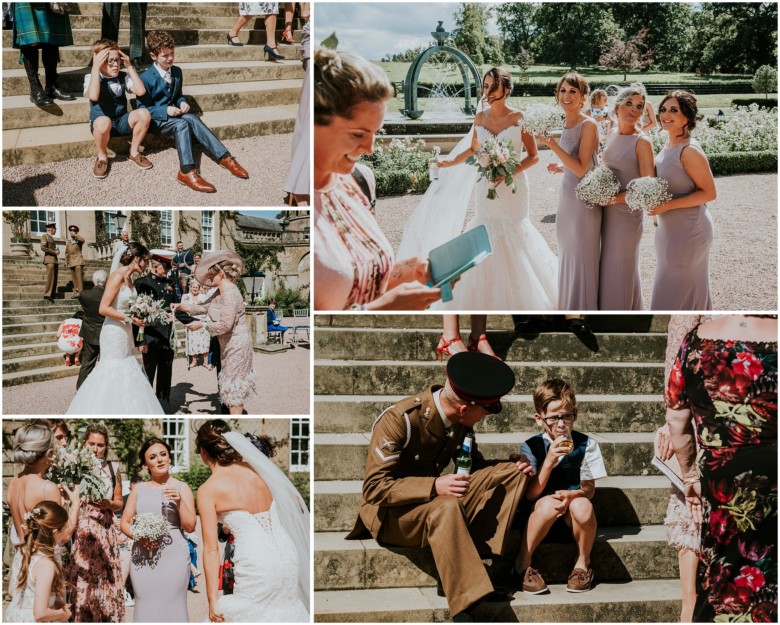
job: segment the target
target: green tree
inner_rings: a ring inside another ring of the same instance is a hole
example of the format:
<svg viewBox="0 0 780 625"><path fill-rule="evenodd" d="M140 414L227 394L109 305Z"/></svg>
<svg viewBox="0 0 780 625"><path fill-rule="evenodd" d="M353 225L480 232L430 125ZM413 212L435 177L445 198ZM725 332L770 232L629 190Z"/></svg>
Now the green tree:
<svg viewBox="0 0 780 625"><path fill-rule="evenodd" d="M777 70L773 67L768 65L762 65L756 72L752 82L752 86L755 92L758 93L764 92L767 99L770 92L776 93L777 90L778 76Z"/></svg>
<svg viewBox="0 0 780 625"><path fill-rule="evenodd" d="M600 55L603 45L613 37L623 38L624 34L612 17L610 4L590 3L545 3L540 6L535 16L539 34L535 42L535 55L537 62L552 63L564 63L573 69L583 66L596 64Z"/></svg>
<svg viewBox="0 0 780 625"><path fill-rule="evenodd" d="M487 63L495 62L493 56L495 52L494 45L489 39L486 28L487 21L490 17L491 10L487 5L478 3L463 3L454 15L455 24L452 37L454 46L467 54L478 66Z"/></svg>
<svg viewBox="0 0 780 625"><path fill-rule="evenodd" d="M495 10L496 21L503 41L504 47L503 51L506 58L513 59L523 51L529 52L536 35L537 29L535 18L539 5L535 3L510 2L498 4Z"/></svg>
<svg viewBox="0 0 780 625"><path fill-rule="evenodd" d="M514 56L513 61L517 65L521 72L527 71L534 63L534 59L530 52L525 48L521 48L518 53Z"/></svg>
<svg viewBox="0 0 780 625"><path fill-rule="evenodd" d="M653 60L652 51L648 49L645 40L647 36L647 28L640 31L626 41L613 37L599 59L599 63L609 69L622 71L624 75L623 82L627 80L627 72L632 72L644 70L651 65Z"/></svg>

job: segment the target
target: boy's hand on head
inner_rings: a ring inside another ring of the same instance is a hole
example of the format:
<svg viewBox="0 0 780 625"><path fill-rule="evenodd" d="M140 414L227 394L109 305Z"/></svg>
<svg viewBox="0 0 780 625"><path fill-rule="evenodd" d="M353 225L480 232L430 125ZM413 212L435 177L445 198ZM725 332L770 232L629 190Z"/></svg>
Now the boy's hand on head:
<svg viewBox="0 0 780 625"><path fill-rule="evenodd" d="M121 61L125 68L125 69L129 71L134 69L132 66L131 60L130 60L129 56L120 50L119 53Z"/></svg>
<svg viewBox="0 0 780 625"><path fill-rule="evenodd" d="M182 110L180 108L172 106L168 106L167 108L167 112L168 116L173 117L174 117L178 116L182 114Z"/></svg>
<svg viewBox="0 0 780 625"><path fill-rule="evenodd" d="M110 52L110 49L106 48L101 50L93 55L93 68L100 68L107 60L108 56Z"/></svg>

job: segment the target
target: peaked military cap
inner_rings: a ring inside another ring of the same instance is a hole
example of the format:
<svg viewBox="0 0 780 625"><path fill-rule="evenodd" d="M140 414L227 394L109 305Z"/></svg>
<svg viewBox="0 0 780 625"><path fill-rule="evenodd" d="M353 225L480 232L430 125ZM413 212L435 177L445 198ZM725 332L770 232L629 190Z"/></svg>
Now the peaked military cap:
<svg viewBox="0 0 780 625"><path fill-rule="evenodd" d="M447 365L447 377L454 392L462 399L470 403L485 406L497 404L502 397L510 392L515 384L515 375L511 368L498 358L478 352L460 352L449 358Z"/></svg>

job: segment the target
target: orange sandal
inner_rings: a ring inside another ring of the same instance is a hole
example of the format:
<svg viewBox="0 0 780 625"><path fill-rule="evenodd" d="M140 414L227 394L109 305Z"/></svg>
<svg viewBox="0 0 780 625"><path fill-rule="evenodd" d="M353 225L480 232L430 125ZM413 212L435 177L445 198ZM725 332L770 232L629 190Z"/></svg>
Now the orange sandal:
<svg viewBox="0 0 780 625"><path fill-rule="evenodd" d="M465 348L465 345L462 340L460 336L457 337L451 341L447 341L443 334L440 339L439 343L436 349L438 356L438 360L441 361L444 354L451 356L458 352L450 352L450 346L459 343Z"/></svg>

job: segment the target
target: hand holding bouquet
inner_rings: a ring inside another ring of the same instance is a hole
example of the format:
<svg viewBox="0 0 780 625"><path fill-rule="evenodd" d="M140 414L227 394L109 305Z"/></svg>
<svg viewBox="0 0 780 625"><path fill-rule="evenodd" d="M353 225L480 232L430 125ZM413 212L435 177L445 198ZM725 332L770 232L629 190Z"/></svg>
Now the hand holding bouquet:
<svg viewBox="0 0 780 625"><path fill-rule="evenodd" d="M577 198L584 202L591 208L613 204L619 191L619 183L613 172L607 167L603 165L599 165L585 175L577 186L575 191Z"/></svg>
<svg viewBox="0 0 780 625"><path fill-rule="evenodd" d="M629 182L626 193L626 202L630 210L635 211L643 211L654 216L653 209L662 204L671 200L672 198L668 191L668 182L664 179L649 176L635 179ZM654 225L657 226L657 222L654 218Z"/></svg>
<svg viewBox="0 0 780 625"><path fill-rule="evenodd" d="M130 320L134 317L140 319L146 324L156 323L163 325L169 324L170 320L164 308L164 300L155 300L150 294L140 294L134 296L129 299L129 306L127 310L127 315ZM144 328L140 327L137 340L142 341L144 338Z"/></svg>
<svg viewBox="0 0 780 625"><path fill-rule="evenodd" d="M480 176L493 183L487 194L487 199L493 200L497 198L496 187L501 180L515 192L514 177L517 167L520 162L520 157L510 139L494 137L486 141L478 151L466 160L466 164L476 165Z"/></svg>
<svg viewBox="0 0 780 625"><path fill-rule="evenodd" d="M560 107L547 104L533 104L523 111L523 117L519 124L524 131L536 135L550 135L553 131L563 127L564 117L563 113Z"/></svg>
<svg viewBox="0 0 780 625"><path fill-rule="evenodd" d="M59 484L76 484L80 494L86 501L99 502L108 496L108 488L102 477L102 463L88 447L74 443L67 447L57 447L55 460L47 473L47 478Z"/></svg>
<svg viewBox="0 0 780 625"><path fill-rule="evenodd" d="M167 520L160 514L154 513L140 513L135 516L131 525L133 541L138 541L145 546L148 551L152 551L169 533ZM149 556L150 564L153 559L151 553Z"/></svg>

